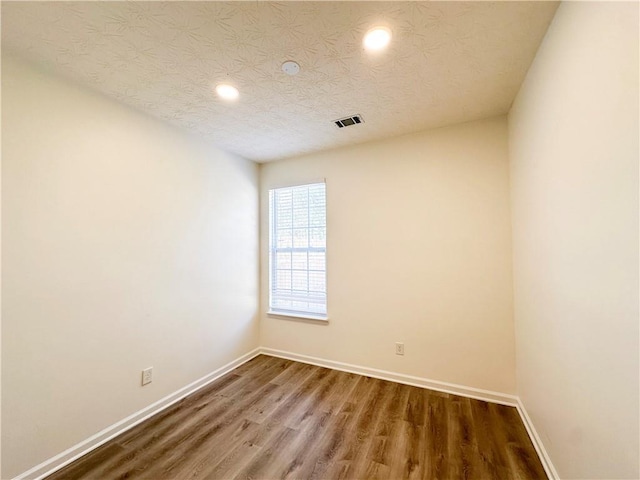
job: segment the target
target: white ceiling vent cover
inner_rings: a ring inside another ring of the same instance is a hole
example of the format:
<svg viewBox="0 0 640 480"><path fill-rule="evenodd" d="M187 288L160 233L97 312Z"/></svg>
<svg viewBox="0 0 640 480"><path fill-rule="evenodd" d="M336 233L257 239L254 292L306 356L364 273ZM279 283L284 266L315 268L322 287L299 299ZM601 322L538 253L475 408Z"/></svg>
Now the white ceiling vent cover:
<svg viewBox="0 0 640 480"><path fill-rule="evenodd" d="M334 124L339 128L343 128L345 127L354 125L364 123L364 121L361 115L357 114L352 116L351 116L340 119L334 121Z"/></svg>

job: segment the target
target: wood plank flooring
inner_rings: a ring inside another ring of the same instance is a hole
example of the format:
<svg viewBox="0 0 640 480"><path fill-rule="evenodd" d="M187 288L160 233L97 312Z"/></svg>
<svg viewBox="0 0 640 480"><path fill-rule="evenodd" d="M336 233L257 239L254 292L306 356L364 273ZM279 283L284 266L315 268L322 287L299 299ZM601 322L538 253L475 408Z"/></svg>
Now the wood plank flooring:
<svg viewBox="0 0 640 480"><path fill-rule="evenodd" d="M261 355L48 477L48 480L77 479L148 479L152 480L223 479L480 479L546 479L545 473L515 408L485 402L267 356Z"/></svg>

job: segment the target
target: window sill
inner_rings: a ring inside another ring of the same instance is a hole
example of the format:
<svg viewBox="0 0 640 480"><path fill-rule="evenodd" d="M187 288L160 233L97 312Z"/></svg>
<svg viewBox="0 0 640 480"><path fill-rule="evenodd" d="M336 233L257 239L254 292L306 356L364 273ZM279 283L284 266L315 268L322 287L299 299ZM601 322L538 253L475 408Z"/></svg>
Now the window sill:
<svg viewBox="0 0 640 480"><path fill-rule="evenodd" d="M283 317L297 319L308 320L315 321L323 323L328 323L330 319L326 316L320 316L308 315L295 313L272 311L268 311L267 315L271 317Z"/></svg>

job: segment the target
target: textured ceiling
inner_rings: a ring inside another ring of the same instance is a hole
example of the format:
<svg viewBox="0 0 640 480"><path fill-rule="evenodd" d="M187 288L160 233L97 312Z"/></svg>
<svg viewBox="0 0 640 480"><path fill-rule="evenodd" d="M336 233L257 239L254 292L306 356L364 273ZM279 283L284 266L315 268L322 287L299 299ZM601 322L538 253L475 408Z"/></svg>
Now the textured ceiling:
<svg viewBox="0 0 640 480"><path fill-rule="evenodd" d="M65 76L151 114L206 136L221 148L256 161L265 161L507 113L558 4L554 2L165 2L2 2L2 41L5 46ZM386 25L394 32L391 46L382 54L368 55L362 48L362 36L372 25ZM238 86L241 97L236 103L221 102L211 88L222 80ZM361 114L366 123L338 130L331 121L351 114ZM283 60L294 59L302 66L298 76L286 76L280 69Z"/></svg>

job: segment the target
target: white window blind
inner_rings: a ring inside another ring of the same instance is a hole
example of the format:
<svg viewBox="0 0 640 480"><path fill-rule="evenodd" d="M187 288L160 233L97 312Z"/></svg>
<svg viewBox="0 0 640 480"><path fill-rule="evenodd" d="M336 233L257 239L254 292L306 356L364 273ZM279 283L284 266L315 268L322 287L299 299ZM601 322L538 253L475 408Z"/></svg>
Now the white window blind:
<svg viewBox="0 0 640 480"><path fill-rule="evenodd" d="M274 313L299 314L306 316L326 317L327 311L326 276L326 191L324 183L312 184L269 190L269 202L270 234L269 238L270 258L270 311Z"/></svg>

